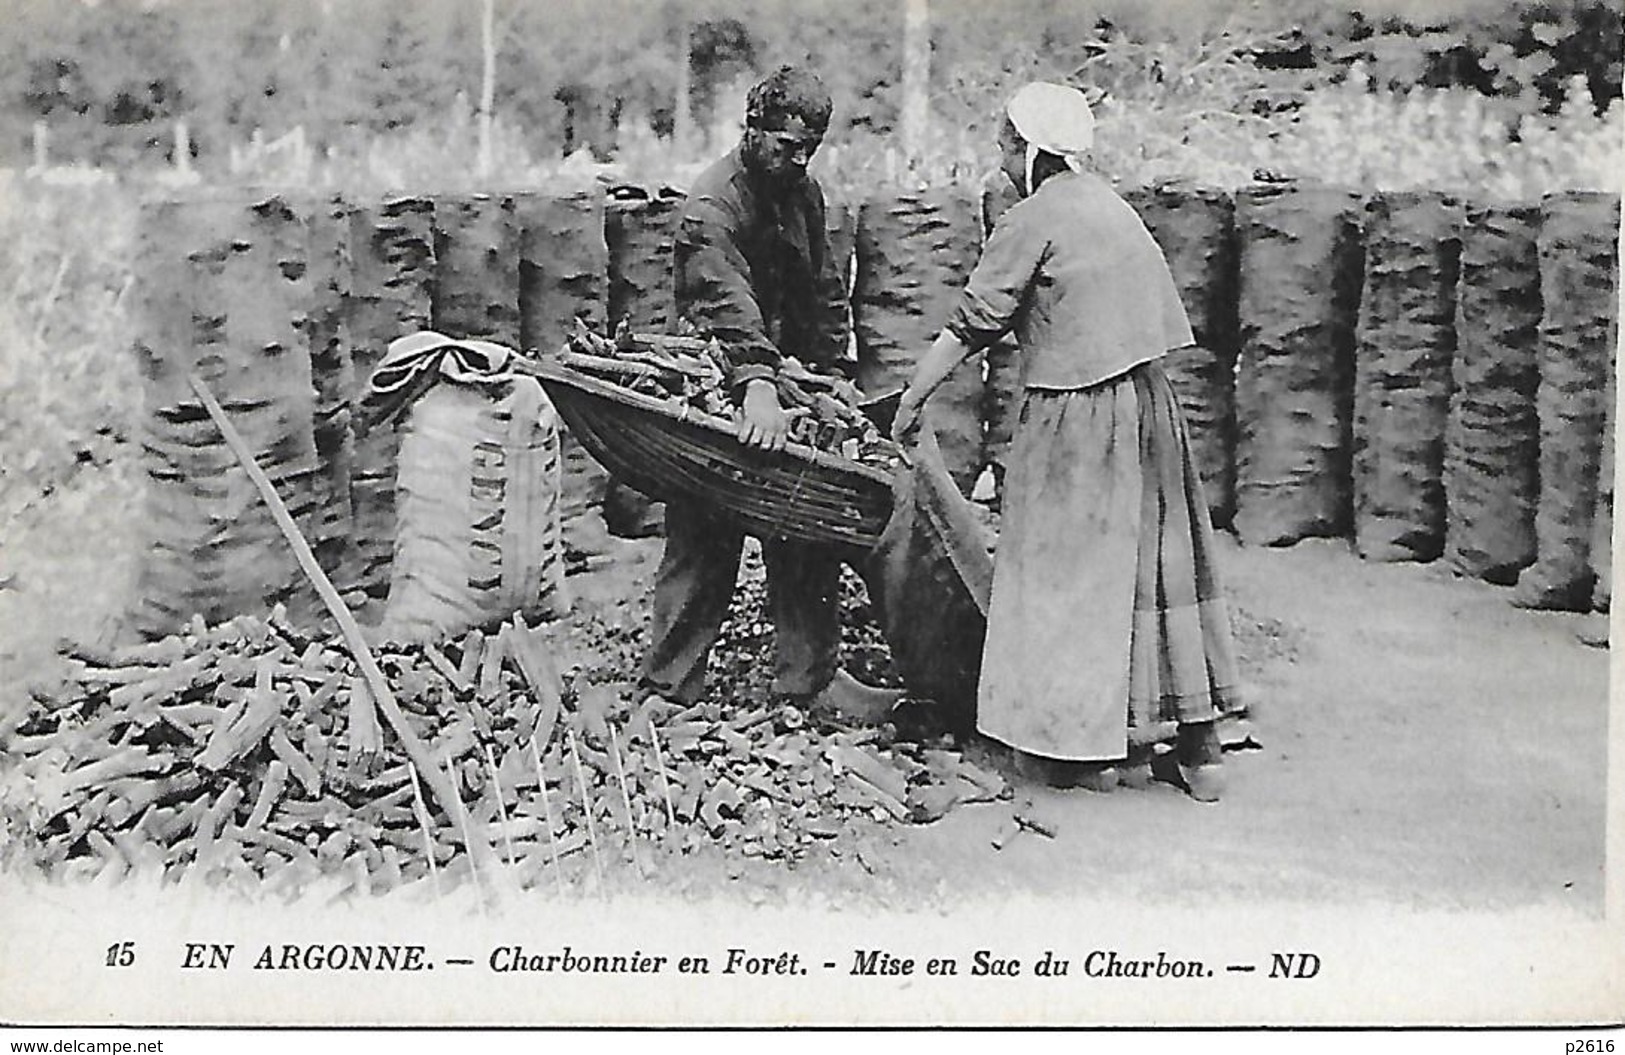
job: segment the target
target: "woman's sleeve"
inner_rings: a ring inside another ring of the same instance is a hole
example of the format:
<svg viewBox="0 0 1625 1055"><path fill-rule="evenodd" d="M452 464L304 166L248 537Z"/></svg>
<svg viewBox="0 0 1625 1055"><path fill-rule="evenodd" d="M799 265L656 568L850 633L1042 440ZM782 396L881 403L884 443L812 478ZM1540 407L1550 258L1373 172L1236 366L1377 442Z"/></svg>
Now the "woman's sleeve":
<svg viewBox="0 0 1625 1055"><path fill-rule="evenodd" d="M946 325L955 336L973 348L981 348L993 342L1010 329L1027 295L1038 269L1049 252L1050 242L1029 219L1027 209L1011 209L995 225L978 262Z"/></svg>

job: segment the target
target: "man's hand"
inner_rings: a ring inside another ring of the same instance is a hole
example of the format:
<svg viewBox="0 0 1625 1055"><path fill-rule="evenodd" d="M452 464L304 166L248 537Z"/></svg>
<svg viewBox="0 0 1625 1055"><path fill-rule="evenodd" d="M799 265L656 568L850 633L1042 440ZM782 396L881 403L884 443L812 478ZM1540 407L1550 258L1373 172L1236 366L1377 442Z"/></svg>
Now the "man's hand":
<svg viewBox="0 0 1625 1055"><path fill-rule="evenodd" d="M776 387L773 382L765 379L752 381L747 384L738 424L738 439L748 446L774 451L783 450L788 442L789 420L779 403Z"/></svg>

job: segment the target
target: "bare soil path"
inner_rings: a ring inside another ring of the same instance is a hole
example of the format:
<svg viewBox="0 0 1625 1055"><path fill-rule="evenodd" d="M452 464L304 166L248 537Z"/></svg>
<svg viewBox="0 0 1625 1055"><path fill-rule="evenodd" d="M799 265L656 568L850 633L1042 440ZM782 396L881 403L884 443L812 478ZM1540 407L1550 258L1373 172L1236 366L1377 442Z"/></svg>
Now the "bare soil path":
<svg viewBox="0 0 1625 1055"><path fill-rule="evenodd" d="M1430 908L1486 909L1539 902L1601 914L1607 755L1608 652L1581 643L1576 632L1589 617L1515 610L1507 603L1508 591L1454 578L1440 568L1362 563L1341 543L1327 540L1276 551L1225 546L1230 590L1243 609L1281 631L1287 647L1258 670L1257 750L1230 755L1228 793L1221 804L1200 806L1165 785L1146 791L1036 792L1033 808L1055 824L1055 840L1022 833L998 853L987 842L998 821L992 810L967 810L905 835L898 860L921 876L948 875L962 885L994 884L1043 892L1106 890L1122 895L1195 900L1210 897L1326 902L1395 902ZM1242 648L1257 657L1260 641L1243 636Z"/></svg>
<svg viewBox="0 0 1625 1055"><path fill-rule="evenodd" d="M963 808L932 826L877 830L869 847L791 872L770 862L686 860L677 885L701 892L735 884L755 900L801 889L893 903L931 900L944 892L1102 893L1167 902L1254 898L1321 903L1388 902L1432 908L1490 909L1539 904L1602 912L1609 652L1579 640L1598 633L1603 618L1514 610L1507 590L1455 578L1440 567L1362 563L1340 541L1310 542L1285 550L1247 549L1224 540L1224 572L1240 612L1242 664L1258 687L1257 749L1230 755L1228 796L1219 805L1199 805L1168 786L1110 793L1031 791L1030 813L1056 832L1053 839L1023 831L996 851L991 843L1011 816L1009 804ZM0 714L19 703L28 681L47 676L56 637L92 631L125 603L136 562L130 488L90 476L10 527L0 548ZM587 574L572 578L582 611L612 624L642 622L658 541L621 542Z"/></svg>

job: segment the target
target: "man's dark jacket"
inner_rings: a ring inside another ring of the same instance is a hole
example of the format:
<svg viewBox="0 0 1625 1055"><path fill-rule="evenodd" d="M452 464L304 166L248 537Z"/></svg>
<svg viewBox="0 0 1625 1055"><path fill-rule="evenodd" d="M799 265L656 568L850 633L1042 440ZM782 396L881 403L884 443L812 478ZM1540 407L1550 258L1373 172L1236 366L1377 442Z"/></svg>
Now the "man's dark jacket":
<svg viewBox="0 0 1625 1055"><path fill-rule="evenodd" d="M737 396L749 380L774 377L783 356L795 357L809 367L830 371L843 369L848 333L846 285L830 253L825 223L825 205L821 187L809 176L776 188L747 171L738 148L709 167L692 186L676 232L674 258L677 313L722 342L732 366L730 384Z"/></svg>

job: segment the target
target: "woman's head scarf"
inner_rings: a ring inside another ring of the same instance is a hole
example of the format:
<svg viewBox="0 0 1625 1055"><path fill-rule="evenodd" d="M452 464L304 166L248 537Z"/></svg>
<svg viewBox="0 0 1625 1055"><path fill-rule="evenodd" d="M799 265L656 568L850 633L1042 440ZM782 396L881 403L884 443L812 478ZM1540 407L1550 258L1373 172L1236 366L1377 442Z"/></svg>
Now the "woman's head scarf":
<svg viewBox="0 0 1625 1055"><path fill-rule="evenodd" d="M1028 191L1031 192L1034 163L1040 151L1055 154L1073 171L1082 171L1085 156L1093 144L1095 121L1083 92L1069 86L1045 82L1032 82L1020 89L1007 104L1006 113L1015 129L1027 143L1025 169Z"/></svg>

